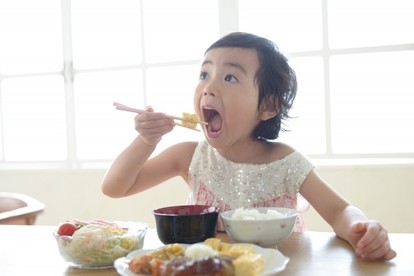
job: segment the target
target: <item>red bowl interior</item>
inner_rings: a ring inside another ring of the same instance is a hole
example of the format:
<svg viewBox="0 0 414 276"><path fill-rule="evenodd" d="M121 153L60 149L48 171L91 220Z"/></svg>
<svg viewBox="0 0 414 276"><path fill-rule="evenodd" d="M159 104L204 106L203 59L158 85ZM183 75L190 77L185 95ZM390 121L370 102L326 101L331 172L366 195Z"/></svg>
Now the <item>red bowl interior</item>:
<svg viewBox="0 0 414 276"><path fill-rule="evenodd" d="M204 205L181 205L179 206L173 206L160 208L153 211L154 214L163 215L191 215L204 214L209 213L218 212L218 209L216 207Z"/></svg>

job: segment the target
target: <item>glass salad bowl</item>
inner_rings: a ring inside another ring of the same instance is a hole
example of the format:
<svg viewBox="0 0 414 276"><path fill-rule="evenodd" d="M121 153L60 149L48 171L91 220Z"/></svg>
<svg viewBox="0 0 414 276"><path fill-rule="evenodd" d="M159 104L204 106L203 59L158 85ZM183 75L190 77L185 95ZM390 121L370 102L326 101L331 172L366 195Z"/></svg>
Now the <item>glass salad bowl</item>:
<svg viewBox="0 0 414 276"><path fill-rule="evenodd" d="M114 261L119 258L125 256L129 253L138 249L142 249L148 225L140 222L120 221L113 222L99 221L84 222L74 221L70 221L61 224L59 228L53 232L59 250L62 257L70 266L80 268L104 268L113 267ZM66 229L74 229L71 231Z"/></svg>

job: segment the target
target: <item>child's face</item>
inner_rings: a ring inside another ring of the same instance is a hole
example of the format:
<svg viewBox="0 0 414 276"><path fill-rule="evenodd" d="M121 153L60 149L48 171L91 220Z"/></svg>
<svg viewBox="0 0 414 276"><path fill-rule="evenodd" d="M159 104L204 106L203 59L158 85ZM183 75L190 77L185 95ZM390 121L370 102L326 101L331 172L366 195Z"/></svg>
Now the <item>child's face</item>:
<svg viewBox="0 0 414 276"><path fill-rule="evenodd" d="M258 88L255 78L256 73L259 67L259 61L257 55L256 50L252 49L236 48L216 48L207 52L201 67L199 83L196 88L194 98L195 110L202 120L208 122L208 126L204 127L204 131L206 138L213 147L220 148L234 145L241 142L252 142L252 133L260 121L258 110Z"/></svg>

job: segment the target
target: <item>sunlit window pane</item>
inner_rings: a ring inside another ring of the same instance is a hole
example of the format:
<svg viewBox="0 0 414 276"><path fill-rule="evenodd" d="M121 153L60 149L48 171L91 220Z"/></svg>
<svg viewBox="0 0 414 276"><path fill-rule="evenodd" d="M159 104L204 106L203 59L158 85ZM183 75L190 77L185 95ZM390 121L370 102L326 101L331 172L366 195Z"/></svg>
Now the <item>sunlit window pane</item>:
<svg viewBox="0 0 414 276"><path fill-rule="evenodd" d="M327 1L328 5L329 29L329 43L332 48L372 46L393 44L414 43L414 2L411 0L397 0L393 1L385 0L366 0L362 1L356 0L349 0L345 1Z"/></svg>
<svg viewBox="0 0 414 276"><path fill-rule="evenodd" d="M147 72L147 100L149 105L152 105L156 109L165 112L181 112L185 111L189 112L193 112L194 108L193 101L193 96L198 80L200 65L196 63L196 65L162 67L149 69Z"/></svg>
<svg viewBox="0 0 414 276"><path fill-rule="evenodd" d="M273 40L279 47L283 51L319 50L322 46L322 21L321 0L293 0L289 1L281 0L259 0L255 1L247 0L239 0L239 12L240 30L257 34Z"/></svg>
<svg viewBox="0 0 414 276"><path fill-rule="evenodd" d="M61 10L60 1L52 0L12 0L8 1L0 1L0 74L18 74L27 73L50 72L62 70L62 33Z"/></svg>
<svg viewBox="0 0 414 276"><path fill-rule="evenodd" d="M0 161L4 159L3 150L3 146L2 148L3 143L3 139L2 139L3 137L2 132L3 134L3 129L4 129L2 124L2 120L0 120ZM0 111L1 113L1 109Z"/></svg>
<svg viewBox="0 0 414 276"><path fill-rule="evenodd" d="M219 34L217 1L191 0L178 0L174 1L156 0L144 0L144 17L145 21L144 30L145 37L144 37L146 61L151 62L161 62L185 60L196 60L201 59L205 49L214 41L218 38Z"/></svg>
<svg viewBox="0 0 414 276"><path fill-rule="evenodd" d="M127 70L123 71L118 71L80 74L75 77L75 103L77 156L82 159L113 159L132 139L136 135L133 118L136 114L123 111L116 110L112 103L115 101L128 105L138 107L143 106L143 100L142 72L139 70Z"/></svg>
<svg viewBox="0 0 414 276"><path fill-rule="evenodd" d="M6 161L34 161L63 160L67 157L66 150L66 137L64 91L64 86L62 76L45 76L43 77L11 78L4 80L1 89L1 94L3 113L4 156Z"/></svg>
<svg viewBox="0 0 414 276"><path fill-rule="evenodd" d="M140 63L142 58L141 53L141 39L140 12L139 1L133 0L72 0L72 24L73 44L74 66L78 69L117 66L136 64Z"/></svg>
<svg viewBox="0 0 414 276"><path fill-rule="evenodd" d="M358 55L348 55L332 57L331 68L332 72L331 77L333 148L336 153L374 153L378 152L389 153L397 153L414 152L414 131L413 127L414 117L413 107L414 103L414 51L385 53Z"/></svg>
<svg viewBox="0 0 414 276"><path fill-rule="evenodd" d="M182 112L194 113L193 96L198 80L200 69L200 64L195 65L165 67L155 68L148 70L147 77L147 93L148 104L153 106L156 111L163 112L173 115L181 116ZM167 145L188 140L197 140L203 137L201 133L186 129L176 127L174 131L163 138L163 145Z"/></svg>
<svg viewBox="0 0 414 276"><path fill-rule="evenodd" d="M324 94L323 81L323 65L321 57L312 57L308 58L298 58L292 59L290 63L297 75L298 85L298 92L292 109L290 114L293 118L287 121L286 128L290 131L281 133L281 140L308 154L322 154L326 153L326 149L325 110Z"/></svg>

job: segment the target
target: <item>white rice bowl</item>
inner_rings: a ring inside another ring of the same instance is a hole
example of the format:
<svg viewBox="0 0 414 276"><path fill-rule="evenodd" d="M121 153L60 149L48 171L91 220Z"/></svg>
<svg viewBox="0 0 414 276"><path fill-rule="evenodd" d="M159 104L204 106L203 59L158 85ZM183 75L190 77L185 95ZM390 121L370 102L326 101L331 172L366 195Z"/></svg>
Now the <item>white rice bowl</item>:
<svg viewBox="0 0 414 276"><path fill-rule="evenodd" d="M289 237L293 230L298 213L297 211L292 209L279 207L258 207L256 208L242 208L221 212L220 217L226 232L231 237L233 241L241 243L252 243L264 247L273 247Z"/></svg>

